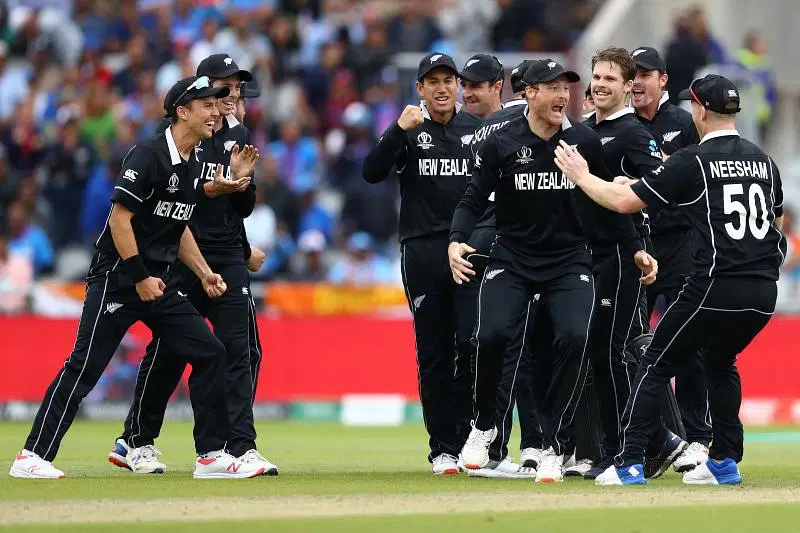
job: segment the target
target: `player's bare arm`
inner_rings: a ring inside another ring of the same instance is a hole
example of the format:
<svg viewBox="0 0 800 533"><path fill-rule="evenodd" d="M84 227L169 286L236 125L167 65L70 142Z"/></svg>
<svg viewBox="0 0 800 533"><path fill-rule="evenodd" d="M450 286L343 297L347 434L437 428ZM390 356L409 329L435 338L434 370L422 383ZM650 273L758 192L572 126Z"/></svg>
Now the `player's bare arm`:
<svg viewBox="0 0 800 533"><path fill-rule="evenodd" d="M585 192L593 201L606 208L624 214L634 213L646 207L645 203L632 191L629 184L621 184L616 182L608 182L597 177L590 172L586 161L577 150L571 147L562 139L555 152L555 160L556 164L568 178Z"/></svg>
<svg viewBox="0 0 800 533"><path fill-rule="evenodd" d="M178 252L178 257L202 282L204 289L209 297L218 297L225 293L227 287L221 276L213 272L202 255L190 230L187 226L182 235Z"/></svg>
<svg viewBox="0 0 800 533"><path fill-rule="evenodd" d="M166 286L161 279L149 275L140 256L131 223L134 214L130 209L116 202L112 208L109 225L115 246L124 263L125 268L135 283L137 292L142 301L148 302L153 301L161 297Z"/></svg>

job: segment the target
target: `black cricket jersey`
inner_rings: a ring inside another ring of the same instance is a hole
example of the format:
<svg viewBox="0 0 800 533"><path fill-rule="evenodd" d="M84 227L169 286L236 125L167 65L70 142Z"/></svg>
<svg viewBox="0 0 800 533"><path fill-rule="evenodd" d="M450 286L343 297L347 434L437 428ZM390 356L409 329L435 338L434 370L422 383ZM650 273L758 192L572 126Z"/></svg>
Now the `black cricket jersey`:
<svg viewBox="0 0 800 533"><path fill-rule="evenodd" d="M582 219L599 208L559 170L554 161L555 149L562 139L578 148L594 174L609 177L602 160L602 148L599 137L588 127L565 119L563 127L548 141L531 132L526 115L521 115L485 140L476 157L472 179L454 214L450 242L466 242L489 203L490 193L495 192L496 240L491 252L492 259L507 262L532 279L542 281L564 273L564 268L575 262L590 264L586 230ZM614 220L625 220L629 225L615 228L619 232L628 232L623 239L636 239L636 231L628 216Z"/></svg>
<svg viewBox="0 0 800 533"><path fill-rule="evenodd" d="M699 143L700 139L690 113L684 109L669 102L669 96L666 91L660 100L658 110L651 121L637 115L638 120L647 127L655 138L663 153L669 156L680 148ZM650 222L651 235L655 238L659 235L674 232L685 233L691 229L691 222L685 210L665 208L657 211L652 211Z"/></svg>
<svg viewBox="0 0 800 533"><path fill-rule="evenodd" d="M131 222L139 253L150 275L163 278L176 260L181 237L195 211L196 197L194 181L197 168L181 158L170 128L165 132L134 146L125 158L111 198L112 202L121 204L134 213ZM88 280L107 276L113 289L129 288L135 285L121 266L122 261L114 243L108 221L96 244L96 249L88 275Z"/></svg>
<svg viewBox="0 0 800 533"><path fill-rule="evenodd" d="M527 104L523 98L505 103L502 108L485 119L479 128L475 130L474 136L472 139L472 150L473 158L472 162L474 165L474 158L486 139L495 132L503 128L512 120L523 114ZM490 201L489 206L477 223L476 229L483 228L494 228L496 223L495 218L494 199L494 195L490 195L489 199Z"/></svg>
<svg viewBox="0 0 800 533"><path fill-rule="evenodd" d="M650 131L636 119L634 109L625 107L598 123L596 113L592 114L583 122L599 135L603 148L603 157L605 165L613 177L625 176L637 179L659 166L662 161L660 148ZM649 218L645 210L638 213L630 215L647 250L653 251L649 240ZM594 251L616 245L601 227L590 243Z"/></svg>
<svg viewBox="0 0 800 533"><path fill-rule="evenodd" d="M779 170L770 157L754 144L740 137L735 130L723 130L706 135L700 143L678 150L662 165L631 186L633 190L645 203L676 206L686 211L698 240L693 259L693 276L707 278L726 276L745 276L777 281L780 266L786 254L786 240L775 224L775 218L783 215L783 194Z"/></svg>
<svg viewBox="0 0 800 533"><path fill-rule="evenodd" d="M474 134L482 119L458 108L454 117L444 125L430 119L423 103L424 124L406 132L402 130L396 122L387 129L377 144L366 157L363 168L363 178L370 183L378 183L394 173L399 178L401 193L401 204L399 222L400 243L411 239L448 234L454 211L466 187L470 177L471 143Z"/></svg>

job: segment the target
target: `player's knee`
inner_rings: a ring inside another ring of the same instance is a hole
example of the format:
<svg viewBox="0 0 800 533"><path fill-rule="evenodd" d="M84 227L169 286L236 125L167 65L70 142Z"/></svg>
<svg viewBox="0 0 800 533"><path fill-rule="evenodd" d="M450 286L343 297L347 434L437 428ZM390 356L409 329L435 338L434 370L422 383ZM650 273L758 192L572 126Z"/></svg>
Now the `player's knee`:
<svg viewBox="0 0 800 533"><path fill-rule="evenodd" d="M555 339L555 347L560 351L566 353L574 354L579 356L584 352L587 340L587 332L585 327L581 328L577 327L570 327L559 333Z"/></svg>

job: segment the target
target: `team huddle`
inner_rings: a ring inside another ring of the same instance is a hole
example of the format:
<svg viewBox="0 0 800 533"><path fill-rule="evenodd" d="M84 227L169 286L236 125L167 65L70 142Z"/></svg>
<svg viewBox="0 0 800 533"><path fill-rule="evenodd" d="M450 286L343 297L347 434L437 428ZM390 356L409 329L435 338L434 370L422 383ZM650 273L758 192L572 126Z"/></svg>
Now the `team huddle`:
<svg viewBox="0 0 800 533"><path fill-rule="evenodd" d="M433 473L557 482L578 475L602 485L643 484L673 467L687 484L739 484L744 432L738 416L742 388L734 361L774 314L779 267L785 255L780 173L770 157L735 131L740 92L727 78L711 75L694 81L679 97L691 102L692 113L668 103L666 66L656 49L608 48L595 54L582 121L567 117L571 86L581 78L553 60L524 60L509 75L514 98L501 105L505 68L493 55L476 54L459 70L450 56L438 52L423 57L416 76L421 105L407 106L366 157L362 177L371 184L395 176L401 185L400 234L402 279L413 318L420 393ZM242 478L278 474L278 468L257 452L253 408L261 351L247 271L258 271L265 254L248 244L242 223L256 203L252 174L259 157L241 120L252 77L225 54L203 59L195 76L179 81L166 95L163 132L130 149L113 192L113 205L87 277L86 297L74 349L46 392L23 450L15 458L9 475L22 478L64 478L52 462L82 400L96 384L128 328L142 320L154 333L140 367L133 404L108 460L135 473L165 473L154 444L163 423L165 407L189 362L196 452L195 479ZM515 404L521 432L519 463L512 460L508 449ZM669 305L654 332L650 333L651 314L659 296ZM464 105L455 100L460 85Z"/></svg>
<svg viewBox="0 0 800 533"><path fill-rule="evenodd" d="M630 51L612 46L595 54L581 122L566 116L571 86L581 78L553 60L524 61L510 72L513 100L501 105L505 69L495 57L483 53L471 57L460 71L447 54L430 54L420 61L417 84L421 105L406 107L395 124L389 127L365 161L363 175L372 184L396 174L401 186L400 233L403 281L414 321L420 393L434 474L456 474L463 469L478 477L533 478L538 482L559 482L566 476L582 476L600 485L643 484L673 467L687 484L737 484L743 481L737 466L743 456L743 431L738 415L742 389L734 361L774 313L779 268L785 255L780 174L770 156L739 136L734 124L740 101L737 86L722 76L710 75L694 81L679 97L691 102L692 113L668 103L666 66L658 51L648 46ZM521 457L518 464L507 453L514 404L519 411ZM669 304L654 333L649 332L650 316L659 295ZM455 102L460 81L464 104Z"/></svg>

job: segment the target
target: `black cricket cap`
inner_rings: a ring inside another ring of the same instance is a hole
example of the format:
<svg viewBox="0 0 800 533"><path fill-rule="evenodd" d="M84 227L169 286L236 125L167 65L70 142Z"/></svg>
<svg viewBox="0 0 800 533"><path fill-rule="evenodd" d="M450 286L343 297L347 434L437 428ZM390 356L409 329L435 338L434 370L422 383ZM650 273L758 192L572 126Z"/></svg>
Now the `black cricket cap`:
<svg viewBox="0 0 800 533"><path fill-rule="evenodd" d="M542 60L532 60L522 76L522 82L526 85L532 85L540 83L552 81L560 76L566 76L567 80L571 83L580 81L580 77L576 72L567 70L560 64L551 59L546 59Z"/></svg>
<svg viewBox="0 0 800 533"><path fill-rule="evenodd" d="M662 73L666 72L666 64L656 48L644 46L646 47L637 47L631 54L635 62L637 68L647 70L657 70Z"/></svg>
<svg viewBox="0 0 800 533"><path fill-rule="evenodd" d="M446 54L440 53L432 53L427 55L420 61L417 74L418 81L422 81L423 78L434 69L442 67L452 70L454 74L459 75L458 70L452 57Z"/></svg>
<svg viewBox="0 0 800 533"><path fill-rule="evenodd" d="M240 92L240 96L244 98L257 98L261 96L261 92L257 82L256 82L255 77L252 81L246 82L241 82Z"/></svg>
<svg viewBox="0 0 800 533"><path fill-rule="evenodd" d="M739 91L733 82L722 76L714 74L709 74L702 78L694 80L688 89L685 89L679 93L680 100L691 100L711 111L722 114L734 114L741 111Z"/></svg>
<svg viewBox="0 0 800 533"><path fill-rule="evenodd" d="M196 72L197 76L207 76L212 79L217 79L226 78L238 74L242 82L248 82L252 81L253 77L249 71L240 69L235 61L228 54L214 54L202 60L198 66Z"/></svg>
<svg viewBox="0 0 800 533"><path fill-rule="evenodd" d="M177 107L183 106L196 99L213 96L217 98L222 98L228 95L230 91L228 87L212 87L210 79L206 76L193 76L182 79L174 84L167 94L164 101L164 108L166 112L166 117L174 117Z"/></svg>
<svg viewBox="0 0 800 533"><path fill-rule="evenodd" d="M531 63L533 63L533 60L524 60L514 68L511 72L510 77L510 81L512 92L517 93L523 91L525 87L525 83L523 83L522 78L525 72Z"/></svg>
<svg viewBox="0 0 800 533"><path fill-rule="evenodd" d="M504 80L504 68L501 62L495 56L488 54L475 54L466 61L464 68L458 73L459 77L465 80L476 83L486 81L492 83Z"/></svg>

